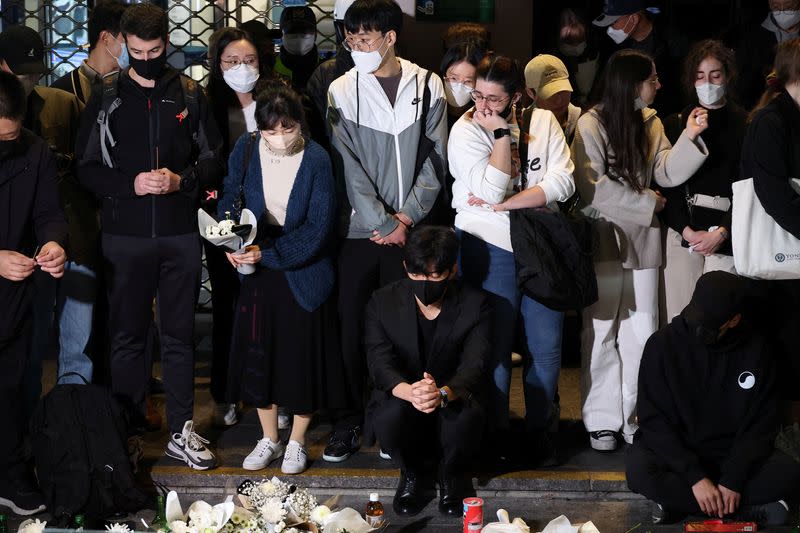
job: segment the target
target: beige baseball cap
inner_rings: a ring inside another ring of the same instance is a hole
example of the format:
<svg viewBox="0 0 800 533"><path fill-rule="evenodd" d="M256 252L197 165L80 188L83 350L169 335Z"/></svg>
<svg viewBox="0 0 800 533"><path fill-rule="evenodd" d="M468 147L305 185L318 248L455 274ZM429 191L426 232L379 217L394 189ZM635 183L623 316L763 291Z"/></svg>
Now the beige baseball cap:
<svg viewBox="0 0 800 533"><path fill-rule="evenodd" d="M529 61L525 68L524 74L527 87L533 89L540 98L547 99L560 91L574 91L569 81L569 74L565 65L560 59L552 55L544 54L540 54Z"/></svg>

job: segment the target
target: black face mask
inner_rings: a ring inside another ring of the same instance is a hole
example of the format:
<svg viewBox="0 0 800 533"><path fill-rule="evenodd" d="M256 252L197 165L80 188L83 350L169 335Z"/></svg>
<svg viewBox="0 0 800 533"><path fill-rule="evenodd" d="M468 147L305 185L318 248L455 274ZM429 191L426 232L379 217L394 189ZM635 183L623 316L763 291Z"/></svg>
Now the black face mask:
<svg viewBox="0 0 800 533"><path fill-rule="evenodd" d="M157 57L146 60L141 59L137 59L130 55L130 65L139 76L148 80L155 80L164 68L166 64L166 50L162 54Z"/></svg>
<svg viewBox="0 0 800 533"><path fill-rule="evenodd" d="M420 301L424 305L428 306L442 299L448 287L448 280L437 281L425 280L411 280L413 293Z"/></svg>
<svg viewBox="0 0 800 533"><path fill-rule="evenodd" d="M10 158L15 152L18 140L14 139L12 140L6 140L0 141L0 161L4 161Z"/></svg>

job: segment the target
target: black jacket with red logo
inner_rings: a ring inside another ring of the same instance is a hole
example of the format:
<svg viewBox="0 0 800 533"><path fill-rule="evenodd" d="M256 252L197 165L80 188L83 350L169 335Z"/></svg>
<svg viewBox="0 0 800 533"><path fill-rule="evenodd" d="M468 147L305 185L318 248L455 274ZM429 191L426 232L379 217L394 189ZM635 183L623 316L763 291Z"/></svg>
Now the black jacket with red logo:
<svg viewBox="0 0 800 533"><path fill-rule="evenodd" d="M110 116L110 131L115 142L111 152L114 168L103 165L99 143L87 146L102 106L102 92L94 92L83 113L76 151L78 162L77 176L80 182L102 201L102 232L109 234L154 237L188 234L197 231L197 211L200 191L215 188L224 176L224 165L219 156L222 140L205 97L201 90L198 98L199 120L190 120L178 71L166 67L153 88L144 88L131 79L126 69L119 75L118 95L122 103ZM165 167L179 175L189 177L187 189L164 195L135 195L134 180L137 174ZM201 136L216 156L209 158L198 159L199 148L193 138L192 123L205 130Z"/></svg>

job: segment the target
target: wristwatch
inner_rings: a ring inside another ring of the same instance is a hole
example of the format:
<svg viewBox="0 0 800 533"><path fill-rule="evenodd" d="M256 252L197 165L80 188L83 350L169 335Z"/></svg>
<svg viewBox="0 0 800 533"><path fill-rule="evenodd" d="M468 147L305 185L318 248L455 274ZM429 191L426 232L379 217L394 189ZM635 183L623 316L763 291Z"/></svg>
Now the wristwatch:
<svg viewBox="0 0 800 533"><path fill-rule="evenodd" d="M498 128L493 131L494 137L496 140L501 138L505 136L510 136L511 134L510 129L508 128Z"/></svg>
<svg viewBox="0 0 800 533"><path fill-rule="evenodd" d="M449 398L448 395L446 388L443 387L439 389L440 405L441 408L446 408L449 402Z"/></svg>

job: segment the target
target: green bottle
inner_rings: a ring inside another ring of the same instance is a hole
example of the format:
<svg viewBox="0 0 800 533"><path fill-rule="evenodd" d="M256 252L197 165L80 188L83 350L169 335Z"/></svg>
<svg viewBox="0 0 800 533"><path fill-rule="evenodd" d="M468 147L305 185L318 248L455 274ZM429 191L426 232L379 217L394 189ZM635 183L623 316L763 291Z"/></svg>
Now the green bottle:
<svg viewBox="0 0 800 533"><path fill-rule="evenodd" d="M8 532L7 525L7 518L5 514L0 514L0 533L6 533Z"/></svg>
<svg viewBox="0 0 800 533"><path fill-rule="evenodd" d="M169 531L169 529L166 518L166 497L162 494L158 494L156 498L156 514L150 526L150 531Z"/></svg>
<svg viewBox="0 0 800 533"><path fill-rule="evenodd" d="M83 531L85 527L85 520L84 515L80 514L76 514L73 519L73 527L75 531Z"/></svg>

